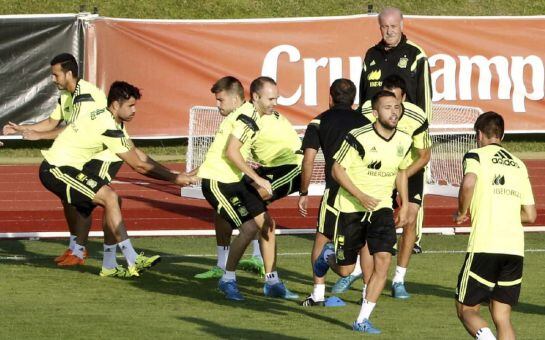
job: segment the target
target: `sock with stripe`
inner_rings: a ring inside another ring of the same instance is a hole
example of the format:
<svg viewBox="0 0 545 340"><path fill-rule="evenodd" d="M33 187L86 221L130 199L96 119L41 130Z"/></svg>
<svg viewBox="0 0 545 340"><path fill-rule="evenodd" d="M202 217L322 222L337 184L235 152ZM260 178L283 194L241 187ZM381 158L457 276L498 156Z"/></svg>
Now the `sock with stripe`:
<svg viewBox="0 0 545 340"><path fill-rule="evenodd" d="M226 264L230 248L230 246L217 246L217 266L224 270L225 272Z"/></svg>
<svg viewBox="0 0 545 340"><path fill-rule="evenodd" d="M103 262L102 267L103 267L107 269L113 269L117 267L118 265L116 257L116 252L117 246L116 244L112 245L103 244Z"/></svg>
<svg viewBox="0 0 545 340"><path fill-rule="evenodd" d="M357 319L357 323L362 323L365 319L369 319L372 312L376 305L376 303L370 302L364 299Z"/></svg>
<svg viewBox="0 0 545 340"><path fill-rule="evenodd" d="M69 242L69 249L72 250L73 250L76 244L76 242L77 236L75 235L70 235Z"/></svg>
<svg viewBox="0 0 545 340"><path fill-rule="evenodd" d="M277 271L274 271L270 273L266 273L265 278L265 280L266 284L271 285L273 285L279 282L280 282L279 277Z"/></svg>
<svg viewBox="0 0 545 340"><path fill-rule="evenodd" d="M476 332L476 339L479 340L496 340L496 338L490 329L491 328L485 327L481 328Z"/></svg>
<svg viewBox="0 0 545 340"><path fill-rule="evenodd" d="M73 250L72 251L72 255L73 255L81 259L85 258L84 257L85 246L79 245L76 243Z"/></svg>
<svg viewBox="0 0 545 340"><path fill-rule="evenodd" d="M117 244L118 245L127 261L128 266L134 266L137 256L138 256L131 243L130 239L127 239Z"/></svg>

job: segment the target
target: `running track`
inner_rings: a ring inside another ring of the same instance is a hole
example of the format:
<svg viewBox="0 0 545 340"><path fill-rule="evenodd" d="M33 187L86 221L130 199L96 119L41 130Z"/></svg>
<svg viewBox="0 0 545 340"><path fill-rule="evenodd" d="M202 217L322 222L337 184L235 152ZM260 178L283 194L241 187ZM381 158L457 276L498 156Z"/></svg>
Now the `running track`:
<svg viewBox="0 0 545 340"><path fill-rule="evenodd" d="M113 186L123 199L123 213L127 230L213 230L211 219L212 211L204 200L182 198L179 194L179 187L143 177L123 165ZM60 202L55 196L44 189L38 178L38 165L23 165L11 166L0 166L0 184L1 190L0 203L0 233L6 233L67 231ZM310 214L305 219L297 213L297 197L289 197L276 202L269 207L280 228L314 228L319 198L310 197ZM454 227L451 217L456 208L456 199L429 195L425 202L425 227ZM535 225L545 226L545 160L526 160L528 167L538 210L538 218ZM92 230L100 231L101 209L95 209ZM174 164L169 166L182 171L182 164Z"/></svg>

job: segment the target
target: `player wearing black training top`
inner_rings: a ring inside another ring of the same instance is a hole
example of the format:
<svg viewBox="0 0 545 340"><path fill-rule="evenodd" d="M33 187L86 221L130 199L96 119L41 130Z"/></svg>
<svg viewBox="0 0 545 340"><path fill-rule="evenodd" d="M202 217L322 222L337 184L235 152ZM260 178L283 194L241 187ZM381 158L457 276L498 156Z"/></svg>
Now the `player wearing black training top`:
<svg viewBox="0 0 545 340"><path fill-rule="evenodd" d="M356 86L349 79L336 79L330 87L329 104L330 108L313 119L308 126L303 141L304 157L303 161L301 187L301 195L298 203L300 212L305 217L307 213L308 190L314 162L317 152L321 149L324 155L325 163L325 190L320 207L315 240L311 257L312 266L325 244L333 239L336 216L333 205L339 186L332 178L331 173L333 162L333 156L350 130L360 127L370 122L360 113L352 109L356 93ZM325 277L314 277L314 286L313 293L301 303L305 306L323 305L325 292Z"/></svg>

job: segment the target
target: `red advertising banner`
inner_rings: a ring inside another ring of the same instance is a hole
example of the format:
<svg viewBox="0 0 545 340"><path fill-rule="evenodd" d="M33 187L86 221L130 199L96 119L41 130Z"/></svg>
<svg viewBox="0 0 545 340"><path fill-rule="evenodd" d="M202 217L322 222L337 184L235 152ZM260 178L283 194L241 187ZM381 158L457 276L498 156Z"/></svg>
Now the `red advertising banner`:
<svg viewBox="0 0 545 340"><path fill-rule="evenodd" d="M202 20L176 21L97 18L86 23L86 78L106 90L114 80L124 80L139 86L143 92L137 116L128 128L132 136L161 137L185 136L188 132L188 113L191 106L216 104L209 88L220 76L231 75L238 77L247 88L256 76L267 75L277 80L280 92L278 111L288 116L294 124L302 125L327 108L329 85L339 77L351 78L358 85L364 52L381 39L376 16L355 16L318 18L232 20ZM506 119L506 127L509 132L545 132L544 70L545 46L543 39L545 32L545 17L432 17L406 16L404 22L404 33L427 52L432 72L434 102L473 106L502 113Z"/></svg>

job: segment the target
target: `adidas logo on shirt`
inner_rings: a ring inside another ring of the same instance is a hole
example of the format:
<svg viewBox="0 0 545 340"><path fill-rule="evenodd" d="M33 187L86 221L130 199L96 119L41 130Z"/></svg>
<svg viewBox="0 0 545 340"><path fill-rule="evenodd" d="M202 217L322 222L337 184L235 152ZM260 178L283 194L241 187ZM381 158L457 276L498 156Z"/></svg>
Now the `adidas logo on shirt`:
<svg viewBox="0 0 545 340"><path fill-rule="evenodd" d="M371 152L377 152L377 151L376 147L373 146L370 151Z"/></svg>
<svg viewBox="0 0 545 340"><path fill-rule="evenodd" d="M507 152L504 150L500 150L494 155L492 159L492 163L497 164L499 164L507 166L513 166L517 168L520 168L519 164L513 160L512 156Z"/></svg>

